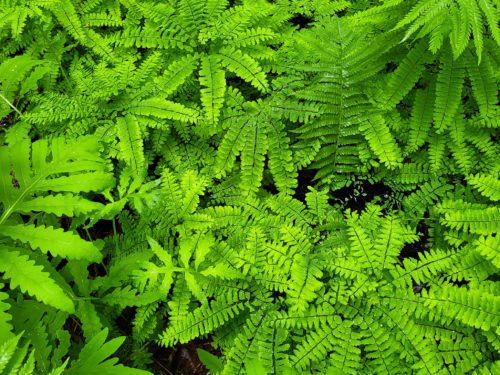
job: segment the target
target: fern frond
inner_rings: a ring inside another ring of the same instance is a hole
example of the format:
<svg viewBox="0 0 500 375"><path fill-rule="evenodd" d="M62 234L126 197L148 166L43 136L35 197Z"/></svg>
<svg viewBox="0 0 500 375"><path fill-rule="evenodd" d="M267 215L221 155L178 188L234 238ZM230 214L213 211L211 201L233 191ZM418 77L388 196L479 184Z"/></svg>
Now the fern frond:
<svg viewBox="0 0 500 375"><path fill-rule="evenodd" d="M487 331L492 328L496 330L500 321L500 315L498 312L500 305L500 297L488 293L477 291L470 291L465 288L445 287L433 292L423 292L423 297L425 305L431 308L439 311L443 315L460 321L467 325Z"/></svg>
<svg viewBox="0 0 500 375"><path fill-rule="evenodd" d="M465 65L471 81L474 97L478 104L481 115L488 119L495 117L495 108L497 105L497 85L494 76L494 72L492 64L488 55L485 55L479 65L477 63L474 59L471 53L465 54Z"/></svg>
<svg viewBox="0 0 500 375"><path fill-rule="evenodd" d="M20 345L21 334L4 340L0 346L0 372L3 374L30 374L34 373L34 367L35 363L34 352L28 348L29 344Z"/></svg>
<svg viewBox="0 0 500 375"><path fill-rule="evenodd" d="M127 164L130 168L135 178L141 180L146 172L146 168L143 143L143 140L140 127L135 116L129 115L128 116L119 118L117 121L117 133L120 141L119 145L120 149L120 158L126 161Z"/></svg>
<svg viewBox="0 0 500 375"><path fill-rule="evenodd" d="M201 101L206 113L207 119L213 128L219 120L221 108L223 108L226 85L224 72L221 68L218 57L213 56L202 58L199 81L201 85L205 87L201 89Z"/></svg>
<svg viewBox="0 0 500 375"><path fill-rule="evenodd" d="M434 133L428 140L429 145L428 148L428 156L431 172L435 174L439 174L439 171L445 168L447 145L446 141L447 139L443 134Z"/></svg>
<svg viewBox="0 0 500 375"><path fill-rule="evenodd" d="M344 337L349 336L349 321L343 322L337 316L331 325L327 325L317 330L311 330L307 332L305 337L300 345L296 347L290 359L290 361L293 367L300 370L304 370L312 364L317 363L326 357L334 348L338 347L338 342L343 340Z"/></svg>
<svg viewBox="0 0 500 375"><path fill-rule="evenodd" d="M266 76L257 62L248 55L243 53L239 50L230 47L226 47L219 50L218 56L220 56L222 64L228 69L244 80L252 84L256 88L262 92L267 92L269 87Z"/></svg>
<svg viewBox="0 0 500 375"><path fill-rule="evenodd" d="M146 375L151 374L147 371L131 368L117 363L117 358L106 359L115 353L125 340L125 337L118 337L106 342L108 334L108 328L104 330L87 342L80 352L77 360L63 373L70 375L98 374L123 375L127 374L134 375Z"/></svg>
<svg viewBox="0 0 500 375"><path fill-rule="evenodd" d="M500 269L500 237L496 236L497 237L491 236L483 236L478 239L474 242L475 247L479 252L480 254L493 263L496 267Z"/></svg>
<svg viewBox="0 0 500 375"><path fill-rule="evenodd" d="M440 220L447 226L453 229L463 230L471 233L487 235L500 232L500 208L494 206L488 207L471 205L461 201L445 201L438 206L438 210L445 215Z"/></svg>
<svg viewBox="0 0 500 375"><path fill-rule="evenodd" d="M249 371L250 365L257 360L262 364L260 374L269 370L273 373L278 373L286 368L288 364L287 352L288 346L286 342L286 331L270 324L273 318L273 312L266 309L257 309L247 319L241 333L235 338L234 345L229 352L227 356L227 361L221 374L225 375L241 373L243 366Z"/></svg>
<svg viewBox="0 0 500 375"><path fill-rule="evenodd" d="M12 317L9 313L10 304L4 301L9 297L7 293L3 292L0 292L0 336L4 340L9 340L14 336L12 331L13 327L11 323ZM0 287L4 287L3 282Z"/></svg>
<svg viewBox="0 0 500 375"><path fill-rule="evenodd" d="M495 176L484 174L477 174L475 175L470 175L467 179L468 183L477 189L483 195L493 201L500 201L500 179L493 177Z"/></svg>
<svg viewBox="0 0 500 375"><path fill-rule="evenodd" d="M28 213L40 211L54 214L58 216L66 216L71 217L83 214L87 214L102 209L103 205L100 203L91 201L82 197L66 193L67 194L56 194L45 196L39 196L26 201L24 201L17 205L16 211L22 213Z"/></svg>
<svg viewBox="0 0 500 375"><path fill-rule="evenodd" d="M246 141L245 135L249 132L248 127L251 127L250 119L246 119L242 121L239 120L232 123L220 145L217 154L216 164L215 166L216 176L221 177L225 176L227 172L231 170L234 164L236 157L240 152L241 149L244 145L245 139Z"/></svg>
<svg viewBox="0 0 500 375"><path fill-rule="evenodd" d="M464 58L460 58L456 60L449 54L444 54L442 61L442 66L437 78L436 91L436 99L433 118L437 132L441 133L449 126L456 114L459 106L465 72Z"/></svg>
<svg viewBox="0 0 500 375"><path fill-rule="evenodd" d="M184 343L189 341L194 338L211 332L225 323L245 308L245 304L237 299L227 301L223 299L214 301L210 303L207 302L197 309L187 315L181 320L177 321L170 326L166 331L161 334L160 339L161 344L165 346L169 346L179 342Z"/></svg>
<svg viewBox="0 0 500 375"><path fill-rule="evenodd" d="M387 86L384 90L382 101L382 107L388 109L393 107L400 102L403 97L410 91L417 81L424 69L424 65L429 59L429 55L425 41L420 41L416 46L412 47L409 53L402 61L394 72L389 75Z"/></svg>
<svg viewBox="0 0 500 375"><path fill-rule="evenodd" d="M8 248L3 246L0 256L0 269L4 274L5 278L10 279L10 287L13 289L19 286L22 292L26 292L42 302L61 310L74 314L75 308L73 301L53 279L49 275L49 273L44 271L43 267L38 265L25 254L14 248Z"/></svg>
<svg viewBox="0 0 500 375"><path fill-rule="evenodd" d="M306 195L306 200L309 212L314 215L316 220L317 220L321 223L325 218L326 214L329 209L328 198L328 192L326 189L322 190L317 190L312 187L308 187L309 191Z"/></svg>
<svg viewBox="0 0 500 375"><path fill-rule="evenodd" d="M393 169L399 166L402 161L402 155L400 149L384 121L384 120L381 116L377 116L360 124L360 130L367 140L374 153L379 157L380 161L386 165L389 169Z"/></svg>
<svg viewBox="0 0 500 375"><path fill-rule="evenodd" d="M161 94L167 97L178 90L185 81L190 77L197 66L198 59L196 55L187 55L170 63L161 76L155 78L152 90L155 94Z"/></svg>
<svg viewBox="0 0 500 375"><path fill-rule="evenodd" d="M129 112L135 114L145 116L152 116L185 122L196 123L199 117L199 114L197 110L187 107L182 104L159 98L150 98L134 104L129 107Z"/></svg>
<svg viewBox="0 0 500 375"><path fill-rule="evenodd" d="M306 209L303 203L291 197L284 194L279 194L274 196L273 196L268 199L268 204L271 209L281 215L288 215L289 218L294 221L300 226L304 227L304 228L308 227L312 220L310 213ZM296 229L299 231L299 228Z"/></svg>
<svg viewBox="0 0 500 375"><path fill-rule="evenodd" d="M290 305L290 312L302 312L306 310L308 306L316 297L316 292L324 285L319 280L323 275L323 274L316 261L310 257L295 256L290 272L290 277L289 284L287 288L287 300Z"/></svg>
<svg viewBox="0 0 500 375"><path fill-rule="evenodd" d="M497 26L500 19L500 13L497 6L495 9L495 3L489 0L478 0L479 5L484 14L486 19L488 23L491 34L498 45L500 45L500 32Z"/></svg>
<svg viewBox="0 0 500 375"><path fill-rule="evenodd" d="M25 243L29 243L33 249L39 248L44 252L51 252L53 255L77 259L85 259L96 262L101 260L102 256L96 244L91 242L85 241L78 236L70 232L64 232L63 229L55 229L52 227L29 225L0 225L0 234Z"/></svg>
<svg viewBox="0 0 500 375"><path fill-rule="evenodd" d="M267 150L266 133L265 129L256 123L248 127L245 135L246 143L241 152L241 190L244 195L250 194L254 194L258 191L264 168L264 156Z"/></svg>
<svg viewBox="0 0 500 375"><path fill-rule="evenodd" d="M407 143L405 149L405 153L408 154L417 150L424 144L428 137L433 117L433 109L435 97L434 96L433 87L417 92L412 110L409 126L409 131Z"/></svg>
<svg viewBox="0 0 500 375"><path fill-rule="evenodd" d="M269 168L274 178L275 184L280 192L289 193L298 185L296 180L297 174L293 161L293 154L289 146L290 141L286 135L284 125L280 122L270 121L267 128L268 154L269 158L268 163Z"/></svg>

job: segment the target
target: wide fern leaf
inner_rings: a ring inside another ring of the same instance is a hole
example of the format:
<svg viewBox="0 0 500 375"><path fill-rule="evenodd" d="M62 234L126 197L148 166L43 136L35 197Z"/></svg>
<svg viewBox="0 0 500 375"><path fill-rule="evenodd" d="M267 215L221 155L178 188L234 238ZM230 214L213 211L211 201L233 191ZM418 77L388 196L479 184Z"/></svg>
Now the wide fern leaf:
<svg viewBox="0 0 500 375"><path fill-rule="evenodd" d="M39 249L46 253L50 252L53 256L59 256L71 259L85 259L95 262L99 262L102 258L99 247L94 243L82 240L79 236L69 232L65 232L62 228L56 229L52 227L39 225L40 226L30 225L0 225L0 235L6 236L24 243L29 243L33 249Z"/></svg>
<svg viewBox="0 0 500 375"><path fill-rule="evenodd" d="M80 352L78 358L64 373L70 375L82 375L91 374L96 375L100 374L113 375L146 375L151 374L150 372L125 366L121 364L117 364L118 358L107 358L115 353L125 340L125 337L118 337L106 342L108 334L108 329L105 329L88 341Z"/></svg>
<svg viewBox="0 0 500 375"><path fill-rule="evenodd" d="M0 252L0 270L4 273L4 277L10 280L10 287L13 289L19 286L21 291L33 296L40 301L56 308L70 313L74 313L75 309L74 303L70 296L50 277L49 273L44 271L42 266L37 265L28 256L14 248L8 248L3 246Z"/></svg>

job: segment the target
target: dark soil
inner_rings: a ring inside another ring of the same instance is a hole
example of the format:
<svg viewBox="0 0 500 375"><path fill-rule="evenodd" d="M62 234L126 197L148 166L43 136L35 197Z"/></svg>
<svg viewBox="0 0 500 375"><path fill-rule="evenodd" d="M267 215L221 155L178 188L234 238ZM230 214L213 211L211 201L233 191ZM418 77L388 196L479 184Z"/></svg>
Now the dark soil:
<svg viewBox="0 0 500 375"><path fill-rule="evenodd" d="M203 349L215 355L220 356L221 352L213 348L210 343L210 339L201 340L197 339L187 344L178 345L174 348L166 348L155 345L150 346L151 353L153 351L154 365L153 373L160 375L204 375L208 374L208 371L198 358L197 349Z"/></svg>

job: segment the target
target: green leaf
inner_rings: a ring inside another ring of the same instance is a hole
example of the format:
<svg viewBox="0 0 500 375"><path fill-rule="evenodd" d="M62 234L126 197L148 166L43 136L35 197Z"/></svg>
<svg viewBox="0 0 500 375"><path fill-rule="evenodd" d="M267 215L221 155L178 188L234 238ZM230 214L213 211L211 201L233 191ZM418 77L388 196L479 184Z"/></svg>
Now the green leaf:
<svg viewBox="0 0 500 375"><path fill-rule="evenodd" d="M262 70L258 64L254 59L238 50L232 48L226 47L220 50L219 55L224 66L231 71L236 74L244 80L252 84L256 88L262 92L267 92L269 88L265 73Z"/></svg>
<svg viewBox="0 0 500 375"><path fill-rule="evenodd" d="M360 130L364 135L373 151L386 166L391 169L397 168L401 163L403 158L402 157L401 151L384 120L381 116L377 116L367 120L359 126Z"/></svg>
<svg viewBox="0 0 500 375"><path fill-rule="evenodd" d="M10 288L13 289L19 286L22 292L26 292L40 301L56 308L70 313L74 313L75 307L72 300L68 297L60 286L50 277L49 273L45 272L42 266L37 265L28 256L21 253L14 248L8 248L4 247L0 249L0 271L3 272L6 279L10 279Z"/></svg>
<svg viewBox="0 0 500 375"><path fill-rule="evenodd" d="M467 182L474 187L483 195L487 197L493 201L500 201L500 178L489 175L480 173L479 174L468 176Z"/></svg>
<svg viewBox="0 0 500 375"><path fill-rule="evenodd" d="M245 364L245 367L247 375L260 374L268 374L268 372L265 368L262 362L261 362L257 360L251 360Z"/></svg>
<svg viewBox="0 0 500 375"><path fill-rule="evenodd" d="M98 262L103 258L99 248L96 243L85 241L71 232L65 232L62 228L56 229L52 227L29 225L4 225L0 227L0 234L25 243L29 243L33 249L39 248L45 253L50 252L52 255L66 257L72 259L85 259L94 262Z"/></svg>
<svg viewBox="0 0 500 375"><path fill-rule="evenodd" d="M128 109L130 113L146 116L153 116L155 117L186 122L196 123L198 119L199 115L198 111L187 107L181 104L160 98L149 98L133 105Z"/></svg>
<svg viewBox="0 0 500 375"><path fill-rule="evenodd" d="M146 168L146 164L144 152L143 140L140 127L135 116L131 115L126 116L118 119L117 124L117 131L120 141L119 145L120 149L120 158L124 160L130 168L135 178L142 180L147 171Z"/></svg>
<svg viewBox="0 0 500 375"><path fill-rule="evenodd" d="M55 194L42 197L36 197L30 200L24 201L17 206L17 211L23 213L29 213L33 211L40 211L54 214L58 216L65 216L72 217L76 215L85 214L101 209L104 207L101 203L91 201L82 197L69 194Z"/></svg>
<svg viewBox="0 0 500 375"><path fill-rule="evenodd" d="M424 64L429 58L429 53L427 50L427 45L425 41L421 41L417 45L412 47L407 55L398 66L396 70L391 74L384 90L382 101L383 101L383 108L389 109L392 108L401 101L404 96L408 94L419 78L424 68Z"/></svg>
<svg viewBox="0 0 500 375"><path fill-rule="evenodd" d="M248 127L245 135L246 143L241 153L241 187L243 194L255 194L261 184L264 168L265 153L267 149L266 129L258 124L253 124L253 126Z"/></svg>
<svg viewBox="0 0 500 375"><path fill-rule="evenodd" d="M226 86L225 76L221 66L220 65L220 59L215 56L209 56L202 59L199 80L201 85L205 87L201 89L201 101L205 111L208 120L212 127L219 121L220 113L223 106Z"/></svg>
<svg viewBox="0 0 500 375"><path fill-rule="evenodd" d="M2 336L2 342L0 345L0 373L2 373L5 368L14 355L21 335L17 335L19 336L12 337L4 341Z"/></svg>
<svg viewBox="0 0 500 375"><path fill-rule="evenodd" d="M13 337L12 331L13 327L11 323L12 317L8 312L10 306L5 300L9 298L8 294L4 292L0 291L0 342L3 342ZM0 289L4 288L4 284L0 282Z"/></svg>
<svg viewBox="0 0 500 375"><path fill-rule="evenodd" d="M197 353L200 360L207 368L209 371L215 374L222 371L224 367L224 366L220 358L203 349L197 348Z"/></svg>
<svg viewBox="0 0 500 375"><path fill-rule="evenodd" d="M171 63L165 70L162 76L155 79L154 83L155 89L160 91L165 97L173 93L190 77L197 65L197 56L188 55L190 56L185 56Z"/></svg>
<svg viewBox="0 0 500 375"><path fill-rule="evenodd" d="M62 138L53 138L50 142L44 138L30 144L28 139L21 139L11 145L0 147L0 185L2 193L0 199L4 204L4 211L0 219L0 225L18 210L18 206L23 204L35 193L64 191L68 192L99 191L113 186L114 182L113 176L105 170L105 163L99 152L99 145L97 137L87 136L69 140Z"/></svg>
<svg viewBox="0 0 500 375"><path fill-rule="evenodd" d="M120 364L116 364L118 360L117 358L106 359L116 352L126 339L125 337L118 337L105 343L108 333L107 327L87 342L79 354L78 360L74 362L70 368L63 373L66 375L150 375L151 373L147 371L124 366Z"/></svg>
<svg viewBox="0 0 500 375"><path fill-rule="evenodd" d="M456 60L448 53L444 53L442 57L442 66L437 78L436 91L436 100L434 110L434 125L438 133L442 133L452 122L459 108L465 71L464 59L460 58Z"/></svg>

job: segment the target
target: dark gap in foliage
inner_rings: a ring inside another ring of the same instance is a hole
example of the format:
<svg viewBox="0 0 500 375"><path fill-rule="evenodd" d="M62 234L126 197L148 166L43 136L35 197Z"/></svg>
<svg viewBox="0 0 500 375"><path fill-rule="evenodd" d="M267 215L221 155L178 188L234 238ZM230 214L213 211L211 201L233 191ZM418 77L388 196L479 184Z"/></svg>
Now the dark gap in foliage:
<svg viewBox="0 0 500 375"><path fill-rule="evenodd" d="M97 277L102 277L107 275L107 272L106 265L110 263L111 257L109 254L105 256L101 263L94 263L90 264L87 268L88 274L88 278L90 279L94 279Z"/></svg>
<svg viewBox="0 0 500 375"><path fill-rule="evenodd" d="M64 216L59 219L59 222L62 228L66 231L68 231L71 225L72 221L73 220L69 217Z"/></svg>
<svg viewBox="0 0 500 375"><path fill-rule="evenodd" d="M449 280L449 283L458 287L460 287L465 286L469 284L469 280L461 279L463 280Z"/></svg>
<svg viewBox="0 0 500 375"><path fill-rule="evenodd" d="M277 185L271 184L263 184L263 189L264 189L269 193L273 195L279 194L279 192L276 186Z"/></svg>
<svg viewBox="0 0 500 375"><path fill-rule="evenodd" d="M62 259L57 265L55 268L56 271L59 271L63 269L65 265L69 264L67 259Z"/></svg>
<svg viewBox="0 0 500 375"><path fill-rule="evenodd" d="M199 207L203 207L204 208L209 206L213 196L211 192L207 191L205 191L205 193L199 197L200 201L199 203Z"/></svg>
<svg viewBox="0 0 500 375"><path fill-rule="evenodd" d="M272 294L273 299L277 300L281 298L286 298L286 293L282 292L275 290L277 291L273 291Z"/></svg>
<svg viewBox="0 0 500 375"><path fill-rule="evenodd" d="M310 17L306 16L302 14L298 14L289 20L289 21L292 25L298 27L299 30L305 28L309 28L314 20Z"/></svg>
<svg viewBox="0 0 500 375"><path fill-rule="evenodd" d="M80 343L84 341L84 337L82 328L82 324L80 320L75 316L74 315L70 315L66 320L63 326L64 329L69 332L69 333L71 337L71 341L74 342Z"/></svg>
<svg viewBox="0 0 500 375"><path fill-rule="evenodd" d="M91 236L93 240L106 238L115 234L115 230L113 227L113 220L99 220L96 224L88 229L88 231ZM121 227L118 220L116 221L115 226L117 234L121 232Z"/></svg>
<svg viewBox="0 0 500 375"><path fill-rule="evenodd" d="M0 129L6 129L13 123L14 123L15 112L13 112L2 118L0 118Z"/></svg>
<svg viewBox="0 0 500 375"><path fill-rule="evenodd" d="M405 118L409 119L411 117L411 113L412 107L413 106L412 101L408 100L408 98L406 98L402 100L396 105L396 107L400 112L401 115Z"/></svg>
<svg viewBox="0 0 500 375"><path fill-rule="evenodd" d="M425 220L421 220L417 225L416 229L419 236L419 240L417 242L405 244L399 256L400 261L404 260L405 258L409 258L418 259L418 254L422 253L429 250L429 230L428 226L425 222ZM425 214L428 215L428 213Z"/></svg>
<svg viewBox="0 0 500 375"><path fill-rule="evenodd" d="M233 74L226 77L226 82L228 86L232 86L240 90L244 97L249 101L255 101L262 98L263 96L259 90L249 84L238 76Z"/></svg>
<svg viewBox="0 0 500 375"><path fill-rule="evenodd" d="M389 62L385 64L385 71L386 73L390 73L394 71L395 71L398 66L395 62Z"/></svg>
<svg viewBox="0 0 500 375"><path fill-rule="evenodd" d="M147 171L148 176L153 176L157 175L156 170L158 166L162 160L162 156L158 155L152 160L151 160L148 166L148 173Z"/></svg>
<svg viewBox="0 0 500 375"><path fill-rule="evenodd" d="M129 336L133 335L132 334L132 323L135 317L137 308L135 307L125 307L122 311L120 315L115 319L116 324L120 330L122 334Z"/></svg>
<svg viewBox="0 0 500 375"><path fill-rule="evenodd" d="M495 273L497 274L493 274L487 277L489 278L485 279L488 281L496 282L500 281L500 273Z"/></svg>
<svg viewBox="0 0 500 375"><path fill-rule="evenodd" d="M279 192L278 188L277 187L274 182L273 177L269 171L268 161L269 161L267 156L265 157L264 166L264 173L262 183L262 188L268 192L274 195L278 194Z"/></svg>
<svg viewBox="0 0 500 375"><path fill-rule="evenodd" d="M336 190L331 193L331 197L328 202L332 205L340 203L343 207L354 211L361 212L365 208L367 203L371 201L375 198L379 198L381 204L391 196L392 191L390 187L382 183L371 183L367 181L355 181L353 184Z"/></svg>
<svg viewBox="0 0 500 375"><path fill-rule="evenodd" d="M347 7L343 9L336 12L335 13L336 16L340 18L343 17L348 14L349 10L349 8Z"/></svg>
<svg viewBox="0 0 500 375"><path fill-rule="evenodd" d="M153 354L154 366L153 373L161 375L204 375L208 374L208 371L204 365L200 361L196 350L201 349L205 350L217 356L221 355L220 350L214 349L211 345L212 338L208 337L209 338L195 340L186 344L180 344L173 348L167 348L161 347L152 342L149 347Z"/></svg>
<svg viewBox="0 0 500 375"><path fill-rule="evenodd" d="M91 263L87 268L89 274L88 277L90 279L94 279L97 277L102 277L106 275L107 274L105 266L101 263Z"/></svg>
<svg viewBox="0 0 500 375"><path fill-rule="evenodd" d="M425 288L426 290L428 289L428 285L424 283L425 284L418 284L413 281L413 293L416 294L420 294Z"/></svg>
<svg viewBox="0 0 500 375"><path fill-rule="evenodd" d="M23 223L28 223L30 221L31 217L30 215L24 214L20 214L21 219L22 217Z"/></svg>
<svg viewBox="0 0 500 375"><path fill-rule="evenodd" d="M107 203L107 199L101 194L93 194L90 198L91 201L96 202L102 203L105 204Z"/></svg>
<svg viewBox="0 0 500 375"><path fill-rule="evenodd" d="M298 185L295 193L292 197L296 199L303 202L305 201L305 196L309 191L307 186L313 186L316 184L313 182L317 170L309 169L303 169L298 172Z"/></svg>
<svg viewBox="0 0 500 375"><path fill-rule="evenodd" d="M424 89L428 87L428 81L423 78L420 78L415 85L415 89Z"/></svg>

